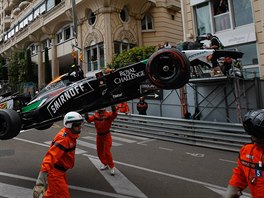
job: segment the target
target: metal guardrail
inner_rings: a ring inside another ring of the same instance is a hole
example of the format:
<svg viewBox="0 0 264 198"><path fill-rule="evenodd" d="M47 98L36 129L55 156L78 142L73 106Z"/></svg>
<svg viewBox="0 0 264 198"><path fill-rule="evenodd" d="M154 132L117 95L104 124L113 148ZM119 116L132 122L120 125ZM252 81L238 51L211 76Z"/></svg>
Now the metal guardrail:
<svg viewBox="0 0 264 198"><path fill-rule="evenodd" d="M121 133L152 138L162 140L204 147L215 149L219 149L224 150L238 152L243 145L250 142L250 136L245 133L241 124L226 123L220 122L213 122L193 120L181 119L169 118L150 116L145 116L134 114L126 115L120 113L114 122L112 126L111 131L115 133ZM91 128L94 125L88 124Z"/></svg>

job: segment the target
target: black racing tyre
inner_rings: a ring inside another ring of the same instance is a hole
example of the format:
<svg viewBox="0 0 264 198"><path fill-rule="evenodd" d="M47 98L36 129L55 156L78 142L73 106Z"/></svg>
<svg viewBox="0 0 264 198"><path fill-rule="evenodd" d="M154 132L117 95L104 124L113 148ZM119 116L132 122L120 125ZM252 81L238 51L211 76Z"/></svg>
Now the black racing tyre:
<svg viewBox="0 0 264 198"><path fill-rule="evenodd" d="M54 123L49 123L41 126L35 127L37 130L45 130L50 128L53 124Z"/></svg>
<svg viewBox="0 0 264 198"><path fill-rule="evenodd" d="M162 89L176 89L180 88L186 84L189 81L190 77L190 63L186 56L182 53L179 51L175 49L162 49L152 54L148 61L146 68L146 73L151 83Z"/></svg>
<svg viewBox="0 0 264 198"><path fill-rule="evenodd" d="M19 115L15 110L11 109L2 109L4 110L0 110L0 139L3 140L12 139L12 138L17 136L19 133L21 129L21 120Z"/></svg>

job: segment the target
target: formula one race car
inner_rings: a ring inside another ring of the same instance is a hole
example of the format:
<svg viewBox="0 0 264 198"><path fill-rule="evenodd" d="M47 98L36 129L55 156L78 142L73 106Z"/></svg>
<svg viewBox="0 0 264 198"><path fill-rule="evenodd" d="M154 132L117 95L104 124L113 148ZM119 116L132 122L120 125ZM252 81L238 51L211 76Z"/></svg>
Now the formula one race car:
<svg viewBox="0 0 264 198"><path fill-rule="evenodd" d="M203 72L201 68L207 67L205 68L210 69L212 69L212 62L208 60L209 55L210 56L214 56L217 60L222 71L225 75L231 75L234 69L234 64L238 62L238 59L242 58L243 54L242 52L229 50L223 50L203 49L200 49L196 50L183 50L182 53L184 53L188 60L189 60L192 70L193 73L196 73L196 77L208 77ZM220 58L221 60L222 58L221 63L220 62Z"/></svg>
<svg viewBox="0 0 264 198"><path fill-rule="evenodd" d="M243 53L235 50L219 50L209 49L203 48L204 44L200 41L207 40L207 36L198 36L194 42L186 42L180 43L177 47L178 50L185 54L185 55L189 61L191 66L191 76L197 78L210 77L210 73L204 73L203 69L204 70L212 70L213 67L211 62L208 57L213 56L217 61L224 75L234 75L237 71L238 67L242 66L239 59L243 57ZM242 73L239 70L238 73Z"/></svg>
<svg viewBox="0 0 264 198"><path fill-rule="evenodd" d="M11 109L6 109L0 110L0 139L4 140L13 138L19 134L20 130L35 128L41 130L46 129L52 126L54 122L61 120L66 113L70 111L76 111L82 114L106 107L143 96L155 91L154 89L142 91L141 84L147 81L162 89L177 89L185 85L188 81L190 77L190 63L184 54L177 50L173 49L163 49L156 52L148 59L116 70L107 74L103 74L103 72L99 72L94 76L75 81L70 74L65 74L54 80L38 93L31 101L21 108L17 110Z"/></svg>

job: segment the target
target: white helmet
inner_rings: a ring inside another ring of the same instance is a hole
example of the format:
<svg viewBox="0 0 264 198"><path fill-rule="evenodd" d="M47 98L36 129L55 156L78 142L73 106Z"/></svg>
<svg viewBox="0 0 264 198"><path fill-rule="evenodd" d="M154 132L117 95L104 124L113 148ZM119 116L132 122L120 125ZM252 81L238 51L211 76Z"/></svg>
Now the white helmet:
<svg viewBox="0 0 264 198"><path fill-rule="evenodd" d="M79 113L75 112L68 112L64 117L64 119L63 123L66 128L72 128L72 124L75 123L79 123L77 122L81 123L83 122L83 118Z"/></svg>

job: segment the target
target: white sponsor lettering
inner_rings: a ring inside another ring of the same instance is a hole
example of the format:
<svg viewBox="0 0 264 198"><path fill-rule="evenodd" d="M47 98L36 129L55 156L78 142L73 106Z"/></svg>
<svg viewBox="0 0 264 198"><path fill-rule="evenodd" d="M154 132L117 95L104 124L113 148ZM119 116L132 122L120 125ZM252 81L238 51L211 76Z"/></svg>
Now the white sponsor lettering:
<svg viewBox="0 0 264 198"><path fill-rule="evenodd" d="M49 104L48 109L51 114L55 114L61 107L64 104L72 98L76 96L78 96L84 93L85 91L84 83L80 84L78 84L69 89L62 93L51 102L51 104ZM87 83L89 86L91 88L89 84ZM88 91L90 91L89 89Z"/></svg>
<svg viewBox="0 0 264 198"><path fill-rule="evenodd" d="M122 97L123 94L121 93L119 94L113 94L112 96L113 98L117 98Z"/></svg>
<svg viewBox="0 0 264 198"><path fill-rule="evenodd" d="M115 78L114 81L115 84L119 84L125 82L130 81L137 78L141 77L145 75L144 71L142 71L136 72L134 68L129 68L131 69L124 70L119 72L120 76L120 78Z"/></svg>

